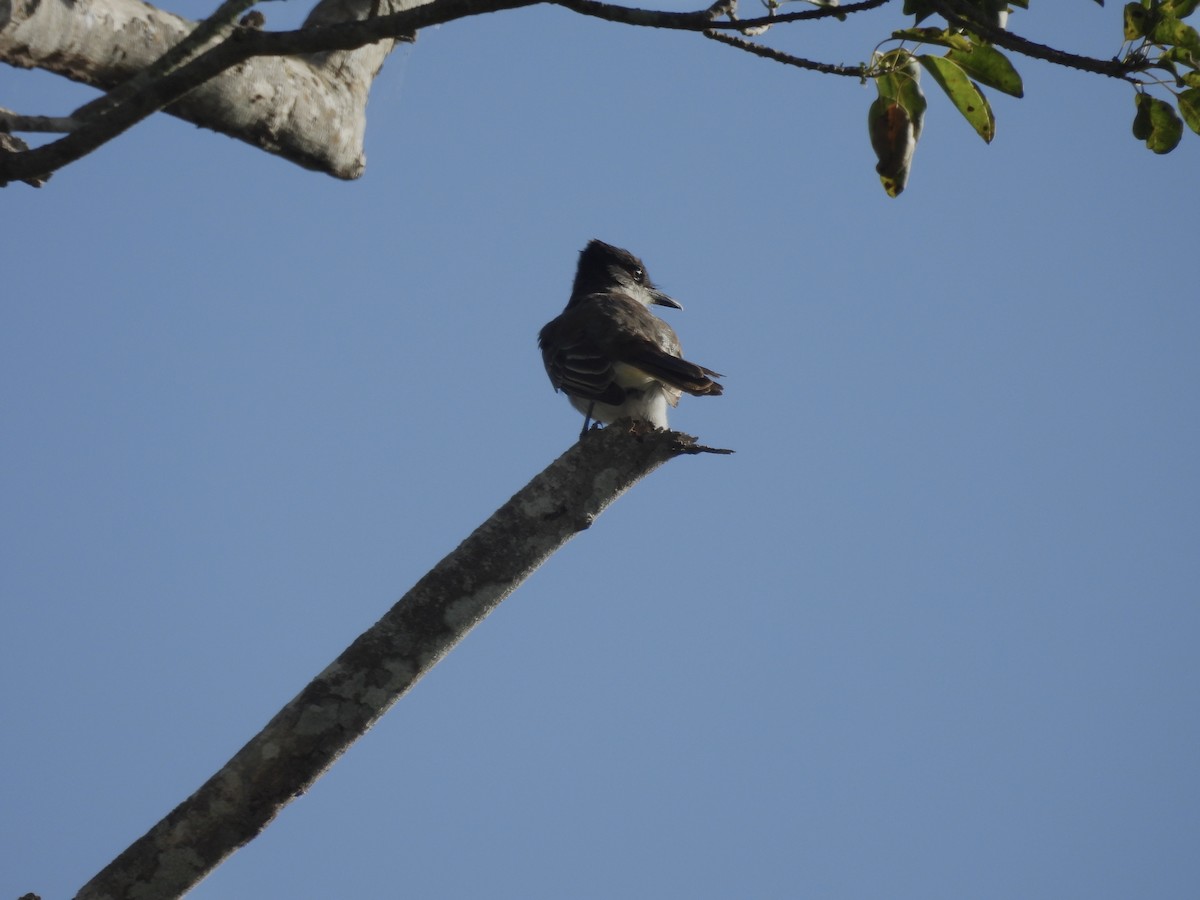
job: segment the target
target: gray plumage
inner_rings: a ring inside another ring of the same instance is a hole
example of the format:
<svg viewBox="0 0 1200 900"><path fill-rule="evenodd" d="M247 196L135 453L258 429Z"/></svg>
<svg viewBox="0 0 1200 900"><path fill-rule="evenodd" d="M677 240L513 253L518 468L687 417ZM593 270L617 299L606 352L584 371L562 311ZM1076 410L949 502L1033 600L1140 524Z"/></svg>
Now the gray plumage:
<svg viewBox="0 0 1200 900"><path fill-rule="evenodd" d="M572 294L564 312L541 329L538 342L552 386L566 393L574 406L585 414L584 432L591 419L607 423L626 417L667 428L666 405L675 406L684 392L699 396L722 394L718 372L682 359L680 342L671 326L648 311L651 304L682 308L651 282L641 261L627 251L593 239L581 253Z"/></svg>

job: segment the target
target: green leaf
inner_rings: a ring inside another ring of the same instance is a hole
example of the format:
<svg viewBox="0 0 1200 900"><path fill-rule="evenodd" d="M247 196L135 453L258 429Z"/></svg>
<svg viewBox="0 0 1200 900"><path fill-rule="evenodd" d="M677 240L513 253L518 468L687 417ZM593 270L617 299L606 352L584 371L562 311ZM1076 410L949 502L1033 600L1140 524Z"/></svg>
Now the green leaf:
<svg viewBox="0 0 1200 900"><path fill-rule="evenodd" d="M906 40L949 47L956 47L969 50L972 45L970 38L960 32L932 27L921 28L917 27L894 31L890 37L897 40Z"/></svg>
<svg viewBox="0 0 1200 900"><path fill-rule="evenodd" d="M1172 58L1168 58L1164 52L1159 58L1157 62L1157 67L1165 70L1169 72L1171 76L1178 85L1182 85L1182 80L1177 66ZM1174 50L1179 48L1170 48Z"/></svg>
<svg viewBox="0 0 1200 900"><path fill-rule="evenodd" d="M904 16L911 15L915 17L915 22L918 23L936 11L931 0L905 0L902 12Z"/></svg>
<svg viewBox="0 0 1200 900"><path fill-rule="evenodd" d="M960 0L960 3L951 3L950 6L963 5L972 7L970 15L978 21L1000 29L1006 29L1007 18L1013 7L1028 8L1028 0Z"/></svg>
<svg viewBox="0 0 1200 900"><path fill-rule="evenodd" d="M1151 39L1160 44L1171 45L1184 48L1195 53L1200 53L1200 34L1191 26L1184 23L1174 16L1164 14L1159 17L1150 33Z"/></svg>
<svg viewBox="0 0 1200 900"><path fill-rule="evenodd" d="M916 59L927 70L962 114L986 143L993 139L995 132L994 115L986 99L960 66L945 57L922 55Z"/></svg>
<svg viewBox="0 0 1200 900"><path fill-rule="evenodd" d="M1171 64L1178 63L1182 64L1194 69L1200 68L1200 55L1184 47L1177 46L1169 48L1162 53L1159 61Z"/></svg>
<svg viewBox="0 0 1200 900"><path fill-rule="evenodd" d="M1137 140L1146 141L1150 136L1152 129L1150 118L1149 103L1144 101L1149 99L1146 95L1139 93L1135 95L1135 118L1132 125L1132 134Z"/></svg>
<svg viewBox="0 0 1200 900"><path fill-rule="evenodd" d="M1165 154L1173 151L1182 138L1183 128L1183 123L1172 107L1164 101L1155 99L1151 106L1150 112L1153 129L1150 137L1147 141L1147 145L1154 153Z"/></svg>
<svg viewBox="0 0 1200 900"><path fill-rule="evenodd" d="M882 55L876 60L876 64L887 72L883 75L875 79L877 91L881 98L893 100L904 108L915 130L915 137L919 139L927 103L919 85L920 70L909 51L898 49Z"/></svg>
<svg viewBox="0 0 1200 900"><path fill-rule="evenodd" d="M1183 122L1167 102L1140 92L1134 97L1137 108L1134 123L1134 137L1145 140L1146 146L1156 154L1165 154L1171 152L1181 140L1183 131Z"/></svg>
<svg viewBox="0 0 1200 900"><path fill-rule="evenodd" d="M1200 87L1200 72L1192 72L1190 73L1186 73L1182 76L1182 80L1188 87Z"/></svg>
<svg viewBox="0 0 1200 900"><path fill-rule="evenodd" d="M955 63L977 82L996 89L1006 94L1019 98L1023 96L1023 86L1021 77L1004 54L989 45L973 45L969 51L965 52L952 48L945 56Z"/></svg>
<svg viewBox="0 0 1200 900"><path fill-rule="evenodd" d="M898 99L910 117L914 131L914 140L919 139L923 128L923 121L927 106L927 101L920 87L919 80L920 69L911 59L900 80Z"/></svg>
<svg viewBox="0 0 1200 900"><path fill-rule="evenodd" d="M1195 133L1200 134L1200 88L1192 88L1183 92L1176 98L1178 107L1184 121Z"/></svg>
<svg viewBox="0 0 1200 900"><path fill-rule="evenodd" d="M1169 13L1181 19L1185 18L1193 13L1200 4L1200 0L1167 0L1165 7Z"/></svg>
<svg viewBox="0 0 1200 900"><path fill-rule="evenodd" d="M1154 24L1150 12L1140 4L1131 2L1124 7L1124 39L1131 41L1144 37L1148 35Z"/></svg>

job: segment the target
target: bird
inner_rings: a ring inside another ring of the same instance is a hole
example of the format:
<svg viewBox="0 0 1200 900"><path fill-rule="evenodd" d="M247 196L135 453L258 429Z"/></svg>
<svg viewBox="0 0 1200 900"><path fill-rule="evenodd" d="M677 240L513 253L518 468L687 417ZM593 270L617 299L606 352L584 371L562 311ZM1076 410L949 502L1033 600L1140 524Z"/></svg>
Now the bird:
<svg viewBox="0 0 1200 900"><path fill-rule="evenodd" d="M648 310L653 305L682 309L681 304L653 284L642 261L628 251L593 238L580 253L571 294L564 311L540 330L538 341L547 374L555 390L564 392L573 406L585 416L580 438L585 436L593 420L607 425L625 417L661 429L668 429L667 408L676 406L684 392L697 396L717 396L723 393L722 374L683 359L679 339L671 326Z"/></svg>

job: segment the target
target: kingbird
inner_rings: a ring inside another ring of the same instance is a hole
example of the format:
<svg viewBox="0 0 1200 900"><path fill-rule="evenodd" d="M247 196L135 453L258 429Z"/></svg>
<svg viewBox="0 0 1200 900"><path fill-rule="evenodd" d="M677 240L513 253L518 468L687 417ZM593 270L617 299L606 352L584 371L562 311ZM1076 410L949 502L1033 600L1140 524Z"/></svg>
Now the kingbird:
<svg viewBox="0 0 1200 900"><path fill-rule="evenodd" d="M648 423L657 428L668 428L667 406L677 406L682 393L717 396L723 392L719 373L682 359L680 341L671 326L648 311L652 304L682 309L682 305L652 284L642 261L629 252L594 239L581 251L571 295L564 312L541 329L538 340L546 370L555 390L564 392L573 406L585 415L582 437L593 420L608 424L624 417Z"/></svg>

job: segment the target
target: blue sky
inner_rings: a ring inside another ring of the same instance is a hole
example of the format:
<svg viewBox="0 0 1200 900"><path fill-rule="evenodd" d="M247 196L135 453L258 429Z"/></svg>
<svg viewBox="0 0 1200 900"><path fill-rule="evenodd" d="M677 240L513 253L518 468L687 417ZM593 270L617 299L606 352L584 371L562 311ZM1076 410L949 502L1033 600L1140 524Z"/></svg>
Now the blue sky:
<svg viewBox="0 0 1200 900"><path fill-rule="evenodd" d="M1200 139L1155 158L1128 134L1134 106L1126 85L1024 62L1025 100L996 96L997 140L985 147L942 97L933 96L907 193L889 201L876 180L865 124L872 89L759 61L693 36L629 29L540 7L441 26L392 57L372 92L365 177L342 184L161 115L56 176L45 189L5 191L7 279L0 308L0 592L0 694L6 730L0 791L0 896L68 896L212 773L440 557L576 439L580 418L545 380L534 336L564 305L578 250L593 236L633 249L686 311L665 311L691 358L728 375L723 398L685 398L672 424L737 455L676 460L637 487L509 598L298 802L191 894L196 898L388 896L522 898L1186 898L1200 881L1200 662L1200 440L1194 245ZM1013 15L1013 29L1102 56L1117 53L1121 8L1077 0ZM791 49L844 62L862 59L895 19L879 13L842 37L835 25L796 32ZM5 106L57 114L91 93L43 76L4 70ZM269 25L302 13L268 5Z"/></svg>

